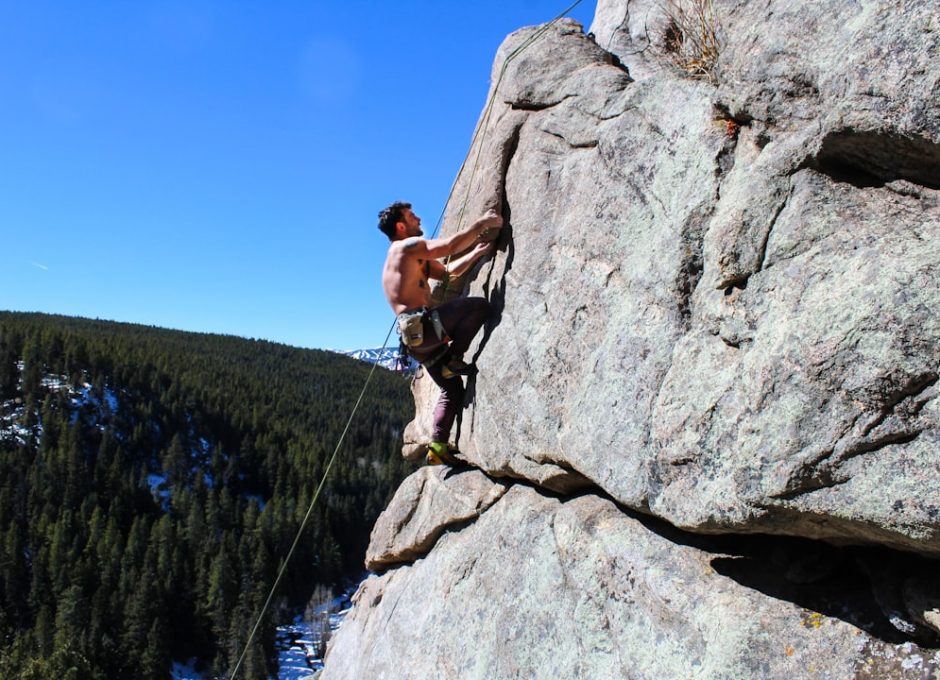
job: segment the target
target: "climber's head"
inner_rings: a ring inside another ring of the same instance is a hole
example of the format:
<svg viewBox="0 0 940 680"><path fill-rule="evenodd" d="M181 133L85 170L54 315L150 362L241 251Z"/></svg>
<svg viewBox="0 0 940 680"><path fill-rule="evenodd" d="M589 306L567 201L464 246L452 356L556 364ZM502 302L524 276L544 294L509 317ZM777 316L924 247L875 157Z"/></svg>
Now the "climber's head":
<svg viewBox="0 0 940 680"><path fill-rule="evenodd" d="M379 229L392 241L415 236L422 236L423 232L420 227L421 219L413 213L410 203L397 201L379 212Z"/></svg>

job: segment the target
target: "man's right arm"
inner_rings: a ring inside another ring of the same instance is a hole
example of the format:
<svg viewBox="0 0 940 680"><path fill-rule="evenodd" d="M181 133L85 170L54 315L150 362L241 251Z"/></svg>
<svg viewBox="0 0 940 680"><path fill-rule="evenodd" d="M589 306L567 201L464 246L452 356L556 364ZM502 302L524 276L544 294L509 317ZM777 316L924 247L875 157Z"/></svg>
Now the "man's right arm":
<svg viewBox="0 0 940 680"><path fill-rule="evenodd" d="M427 240L416 238L403 240L403 246L406 252L410 255L435 259L445 257L466 250L473 245L486 230L496 228L501 228L503 224L502 216L490 209L485 215L463 230L449 237Z"/></svg>

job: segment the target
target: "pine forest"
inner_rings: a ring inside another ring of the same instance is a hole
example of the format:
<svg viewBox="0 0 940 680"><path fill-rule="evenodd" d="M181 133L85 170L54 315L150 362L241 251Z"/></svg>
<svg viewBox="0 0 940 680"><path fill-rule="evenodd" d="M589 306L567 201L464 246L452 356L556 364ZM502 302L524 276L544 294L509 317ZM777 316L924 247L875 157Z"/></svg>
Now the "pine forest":
<svg viewBox="0 0 940 680"><path fill-rule="evenodd" d="M0 677L30 679L169 678L172 661L195 658L205 677L227 677L241 653L372 366L338 354L228 336L187 333L143 326L47 315L0 312ZM359 576L371 526L402 479L414 469L400 456L401 434L413 411L408 378L378 367L254 641L245 652L240 679L276 676L275 627L305 607L315 590L338 588Z"/></svg>

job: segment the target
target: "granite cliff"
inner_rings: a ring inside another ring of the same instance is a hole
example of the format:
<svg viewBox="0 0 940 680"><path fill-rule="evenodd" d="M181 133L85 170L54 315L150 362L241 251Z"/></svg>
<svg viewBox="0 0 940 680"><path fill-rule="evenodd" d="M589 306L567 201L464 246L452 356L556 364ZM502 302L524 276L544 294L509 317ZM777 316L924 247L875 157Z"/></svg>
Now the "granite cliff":
<svg viewBox="0 0 940 680"><path fill-rule="evenodd" d="M444 221L445 234L494 206L507 218L496 256L461 281L471 294L489 296L496 313L471 351L481 372L471 380L455 442L473 469L423 468L406 481L374 529L366 564L373 570L329 652L324 678L842 678L931 677L940 672L940 400L940 16L935 0L649 2L600 0L588 34L572 20L523 29L507 37L495 60L491 95ZM437 389L420 377L413 386L418 414L405 433L405 456L420 455Z"/></svg>

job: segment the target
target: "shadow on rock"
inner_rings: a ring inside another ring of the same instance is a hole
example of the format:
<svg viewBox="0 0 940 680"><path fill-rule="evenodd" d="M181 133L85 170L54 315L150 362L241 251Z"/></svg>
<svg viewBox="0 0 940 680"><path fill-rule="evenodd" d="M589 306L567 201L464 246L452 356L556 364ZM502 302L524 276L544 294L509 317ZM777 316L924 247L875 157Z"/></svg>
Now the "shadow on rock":
<svg viewBox="0 0 940 680"><path fill-rule="evenodd" d="M760 534L696 534L682 530L664 521L620 506L621 510L643 524L646 528L673 543L692 547L715 555L710 564L716 572L741 584L777 599L790 602L806 610L805 626L819 627L826 616L840 619L889 644L911 642L930 649L940 648L940 563L936 560L885 548L854 546L837 547L822 541L801 538Z"/></svg>
<svg viewBox="0 0 940 680"><path fill-rule="evenodd" d="M490 315L483 327L481 338L477 349L471 362L475 364L484 351L494 329L500 324L505 304L505 275L511 269L514 256L514 242L512 237L511 208L503 197L503 213L504 223L496 250L506 253L502 274L495 283L491 282L496 266L495 256L491 261L484 288L491 307ZM468 406L474 403L475 399L476 375L467 378L464 406ZM463 424L463 415L465 411L461 409L456 426L456 441L459 442Z"/></svg>
<svg viewBox="0 0 940 680"><path fill-rule="evenodd" d="M938 566L934 561L885 549L850 547L842 548L806 539L763 536L751 538L740 537L740 550L712 560L711 565L718 573L771 597L793 603L806 610L803 626L818 627L824 622L822 615L842 620L889 644L912 642L924 647L935 648L940 646L938 633L921 623L922 613L915 612L903 595L909 583L921 583L926 578L935 583Z"/></svg>

